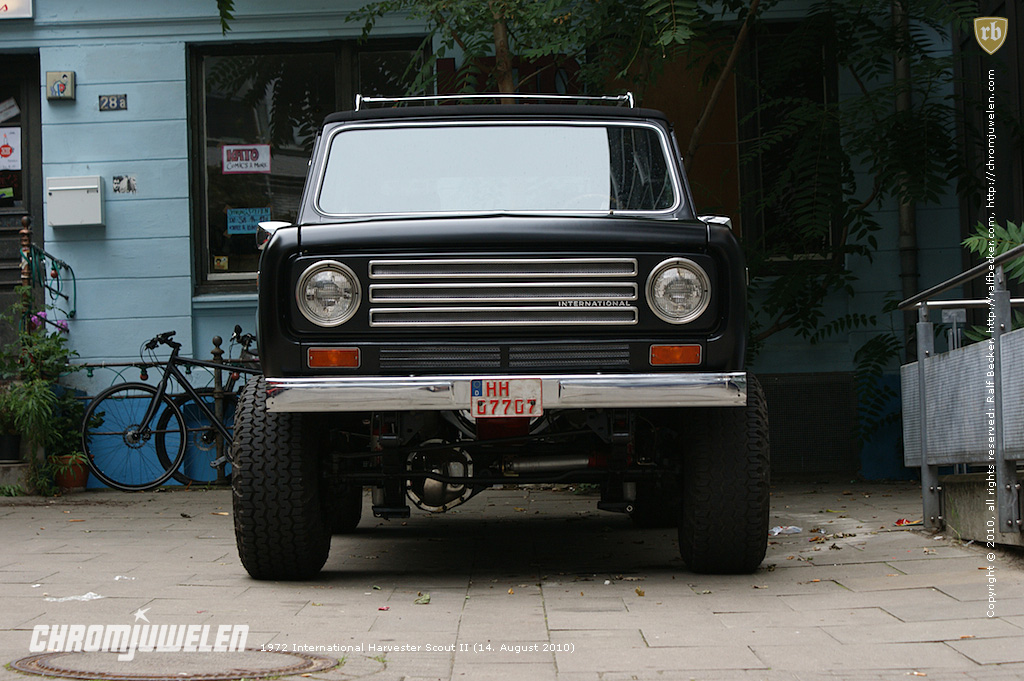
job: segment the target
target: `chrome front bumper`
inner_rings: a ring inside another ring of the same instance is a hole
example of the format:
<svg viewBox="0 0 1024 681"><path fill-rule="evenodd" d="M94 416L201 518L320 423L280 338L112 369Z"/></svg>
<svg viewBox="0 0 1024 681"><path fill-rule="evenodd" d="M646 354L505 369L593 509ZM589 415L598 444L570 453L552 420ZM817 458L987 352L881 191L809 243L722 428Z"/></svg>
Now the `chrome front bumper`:
<svg viewBox="0 0 1024 681"><path fill-rule="evenodd" d="M525 375L486 376L267 378L268 410L274 412L346 412L428 410L469 410L471 405L471 381L541 378L543 409L688 407L703 406L742 406L746 404L746 372L708 373L531 376Z"/></svg>

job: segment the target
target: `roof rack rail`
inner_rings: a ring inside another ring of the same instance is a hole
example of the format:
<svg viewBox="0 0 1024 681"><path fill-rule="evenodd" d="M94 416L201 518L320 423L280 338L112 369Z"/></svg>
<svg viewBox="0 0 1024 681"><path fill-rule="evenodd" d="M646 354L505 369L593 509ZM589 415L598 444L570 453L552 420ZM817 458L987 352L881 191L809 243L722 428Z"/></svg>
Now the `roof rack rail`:
<svg viewBox="0 0 1024 681"><path fill-rule="evenodd" d="M487 94L439 95L392 97L382 97L355 95L355 110L359 111L363 105L374 104L394 104L414 102L437 102L467 100L500 99L553 101L569 102L573 101L614 103L618 105L625 104L630 108L635 108L635 102L632 92L621 95L597 96L546 94L501 93Z"/></svg>

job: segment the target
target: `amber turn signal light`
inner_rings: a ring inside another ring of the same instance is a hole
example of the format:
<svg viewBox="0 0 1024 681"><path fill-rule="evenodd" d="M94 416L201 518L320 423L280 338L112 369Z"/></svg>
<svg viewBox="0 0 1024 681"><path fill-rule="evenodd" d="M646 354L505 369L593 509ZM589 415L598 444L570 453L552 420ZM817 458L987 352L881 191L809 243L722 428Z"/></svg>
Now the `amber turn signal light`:
<svg viewBox="0 0 1024 681"><path fill-rule="evenodd" d="M662 365L698 365L701 361L701 345L653 345L650 349L650 363L655 366Z"/></svg>
<svg viewBox="0 0 1024 681"><path fill-rule="evenodd" d="M309 368L358 368L360 364L360 353L358 348L309 348L307 352L307 361Z"/></svg>

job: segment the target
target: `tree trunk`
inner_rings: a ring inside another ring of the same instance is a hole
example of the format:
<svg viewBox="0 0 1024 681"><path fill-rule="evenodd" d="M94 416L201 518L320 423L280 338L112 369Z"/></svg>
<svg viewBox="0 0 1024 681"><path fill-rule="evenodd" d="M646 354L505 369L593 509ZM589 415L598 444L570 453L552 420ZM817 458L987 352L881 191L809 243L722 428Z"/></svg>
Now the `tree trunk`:
<svg viewBox="0 0 1024 681"><path fill-rule="evenodd" d="M740 52L746 40L759 5L760 0L752 0L748 8L747 17L741 26L726 63L711 93L692 134L686 151L684 155L684 167L689 170L705 128L709 122L716 104L724 88L726 81L733 71Z"/></svg>
<svg viewBox="0 0 1024 681"><path fill-rule="evenodd" d="M491 8L494 14L494 23L493 28L495 47L495 77L499 93L515 93L515 87L507 23L505 18L499 11L495 10L492 2Z"/></svg>

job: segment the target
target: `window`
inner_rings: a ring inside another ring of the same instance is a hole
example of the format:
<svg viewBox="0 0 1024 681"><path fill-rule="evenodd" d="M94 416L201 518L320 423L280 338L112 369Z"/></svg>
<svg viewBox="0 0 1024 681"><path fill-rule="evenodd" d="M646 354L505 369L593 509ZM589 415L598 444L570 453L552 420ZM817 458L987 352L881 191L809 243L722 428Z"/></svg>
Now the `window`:
<svg viewBox="0 0 1024 681"><path fill-rule="evenodd" d="M741 186L745 239L755 239L772 261L828 257L837 223L835 211L842 203L842 175L847 166L842 152L836 108L838 75L828 44L821 37L826 31L804 30L793 24L765 23L758 27L737 82L738 111L741 141Z"/></svg>
<svg viewBox="0 0 1024 681"><path fill-rule="evenodd" d="M318 209L326 215L355 215L401 213L475 212L552 212L665 211L674 208L679 194L668 158L668 141L651 126L609 124L442 124L370 125L343 129L331 138L327 164L317 200Z"/></svg>
<svg viewBox="0 0 1024 681"><path fill-rule="evenodd" d="M312 146L324 117L331 112L353 108L355 93L392 95L405 93L406 67L416 53L418 43L379 42L357 47L354 42L264 45L192 51L193 119L198 123L195 144L194 183L196 267L199 291L253 289L259 254L254 236L257 222L268 220L295 221Z"/></svg>
<svg viewBox="0 0 1024 681"><path fill-rule="evenodd" d="M0 73L0 213L11 213L16 214L35 213L39 210L37 197L33 197L31 169L35 166L38 129L38 113L36 105L38 98L38 62L37 58L4 55L5 67ZM41 222L41 215L36 215L37 221ZM21 225L17 220L11 223Z"/></svg>

